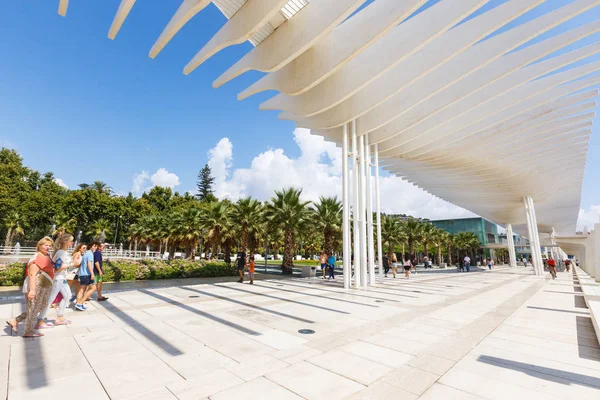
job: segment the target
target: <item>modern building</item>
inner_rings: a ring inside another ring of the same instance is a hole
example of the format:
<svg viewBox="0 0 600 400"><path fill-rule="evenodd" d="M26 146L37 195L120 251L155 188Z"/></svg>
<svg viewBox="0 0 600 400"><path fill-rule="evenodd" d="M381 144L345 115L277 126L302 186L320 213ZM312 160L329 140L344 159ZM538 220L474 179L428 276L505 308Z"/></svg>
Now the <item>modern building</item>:
<svg viewBox="0 0 600 400"><path fill-rule="evenodd" d="M438 228L442 229L452 234L456 234L462 232L471 232L477 235L484 248L490 244L496 244L500 243L498 229L498 225L482 217L474 217L472 218L451 219L439 220L432 220L431 223Z"/></svg>

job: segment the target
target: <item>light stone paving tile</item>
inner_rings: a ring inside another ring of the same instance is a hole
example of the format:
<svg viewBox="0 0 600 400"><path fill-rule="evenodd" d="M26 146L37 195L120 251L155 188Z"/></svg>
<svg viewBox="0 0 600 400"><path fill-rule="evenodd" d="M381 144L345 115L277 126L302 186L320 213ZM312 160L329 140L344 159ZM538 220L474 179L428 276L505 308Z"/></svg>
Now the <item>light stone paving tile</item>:
<svg viewBox="0 0 600 400"><path fill-rule="evenodd" d="M99 362L109 357L118 357L121 355L133 353L146 349L137 341L124 331L117 331L103 332L105 331L87 333L74 336L78 344L90 362Z"/></svg>
<svg viewBox="0 0 600 400"><path fill-rule="evenodd" d="M484 398L462 391L458 390L448 386L436 383L426 391L418 400L439 400L443 399L454 400L479 400Z"/></svg>
<svg viewBox="0 0 600 400"><path fill-rule="evenodd" d="M471 351L471 349L475 346L476 342L472 342L467 339L461 338L454 338L454 337L443 341L425 350L425 353L450 360L455 361L459 360Z"/></svg>
<svg viewBox="0 0 600 400"><path fill-rule="evenodd" d="M269 355L261 355L261 356L236 364L232 364L224 368L233 373L245 381L250 381L256 378L289 366L289 364L274 357Z"/></svg>
<svg viewBox="0 0 600 400"><path fill-rule="evenodd" d="M581 356L582 351L578 354L573 354L567 351L563 351L559 349L548 351L550 350L540 347L521 343L517 345L520 352L542 358L550 359L551 360L584 367L600 371L600 359L591 359ZM505 350L511 350L515 348L516 344L509 341L496 339L497 338L487 337L481 343L481 344Z"/></svg>
<svg viewBox="0 0 600 400"><path fill-rule="evenodd" d="M422 332L413 328L404 327L410 324L406 324L401 327L395 327L381 332L382 334L387 335L391 335L396 337L402 339L406 338L425 343L431 345L439 342L447 337L445 336Z"/></svg>
<svg viewBox="0 0 600 400"><path fill-rule="evenodd" d="M348 378L365 385L369 385L378 379L394 370L393 369L350 353L339 350L331 350L331 351L312 357L305 361L308 362Z"/></svg>
<svg viewBox="0 0 600 400"><path fill-rule="evenodd" d="M454 361L439 357L429 354L420 354L408 362L408 365L439 375L445 374L455 363Z"/></svg>
<svg viewBox="0 0 600 400"><path fill-rule="evenodd" d="M534 320L511 316L504 321L503 325L508 325L517 328L522 328L536 330L550 336L556 335L559 336L564 335L580 337L588 339L595 339L596 335L594 330L587 327L588 326L577 328L574 324L573 326L559 325L538 320Z"/></svg>
<svg viewBox="0 0 600 400"><path fill-rule="evenodd" d="M424 325L429 325L438 328L438 327L456 331L461 328L462 328L463 324L445 320L442 320L428 316L424 317L419 317L414 319L413 322L417 324ZM439 331L436 329L437 333Z"/></svg>
<svg viewBox="0 0 600 400"><path fill-rule="evenodd" d="M93 372L88 372L77 376L61 379L51 381L40 387L33 389L27 386L22 386L9 390L8 399L13 400L37 400L60 399L64 399L66 394L80 393L85 400L108 400L109 398L105 391Z"/></svg>
<svg viewBox="0 0 600 400"><path fill-rule="evenodd" d="M425 343L418 342L408 339L402 339L395 337L386 335L379 333L381 334L376 334L362 340L370 343L405 353L413 355L419 354L429 347L429 345Z"/></svg>
<svg viewBox="0 0 600 400"><path fill-rule="evenodd" d="M465 357L456 364L455 368L479 375L493 377L494 379L528 388L544 394L565 398L573 396L579 399L597 399L599 394L598 389L583 385L564 379L554 376L536 372L526 369L521 369L502 363L498 363L482 362L473 357Z"/></svg>
<svg viewBox="0 0 600 400"><path fill-rule="evenodd" d="M407 365L405 365L382 378L380 381L394 386L417 395L421 395L435 382L441 377L436 374Z"/></svg>
<svg viewBox="0 0 600 400"><path fill-rule="evenodd" d="M378 400L383 399L406 400L413 400L418 398L415 394L405 391L397 387L381 382L377 382L349 397L348 400Z"/></svg>
<svg viewBox="0 0 600 400"><path fill-rule="evenodd" d="M309 400L315 400L326 399L331 400L344 399L353 394L363 389L365 386L344 377L312 364L305 362L299 362L281 370L269 374L265 377L275 382L285 388Z"/></svg>
<svg viewBox="0 0 600 400"><path fill-rule="evenodd" d="M157 357L147 351L130 354L124 355L117 358L104 360L102 363L90 361L91 365L102 384L109 395L113 399L130 397L138 394L142 383L143 383L143 389L147 391L186 381L181 376Z"/></svg>
<svg viewBox="0 0 600 400"><path fill-rule="evenodd" d="M535 372L543 373L574 381L591 386L596 387L600 389L600 384L597 371L592 369L568 364L526 354L519 351L518 347L513 348L512 350L500 349L483 345L479 345L469 353L469 356L490 360L494 362L501 362L517 368L531 370Z"/></svg>
<svg viewBox="0 0 600 400"><path fill-rule="evenodd" d="M259 377L250 381L220 392L209 397L212 400L251 400L262 399L266 400L270 399L275 400L301 400L302 398L279 385L263 377Z"/></svg>
<svg viewBox="0 0 600 400"><path fill-rule="evenodd" d="M9 370L10 354L11 350L10 346L6 345L0 345L0 399L7 399L8 391L9 374Z"/></svg>
<svg viewBox="0 0 600 400"><path fill-rule="evenodd" d="M306 346L297 346L299 347L292 348L271 353L271 355L289 364L294 364L298 362L303 361L311 357L322 353L322 351Z"/></svg>
<svg viewBox="0 0 600 400"><path fill-rule="evenodd" d="M392 368L398 368L405 364L414 358L413 355L389 349L370 343L362 341L357 341L340 347L339 350L342 350L363 358L379 363Z"/></svg>
<svg viewBox="0 0 600 400"><path fill-rule="evenodd" d="M207 397L227 389L244 383L243 380L227 370L221 369L209 373L198 376L193 380L167 385L167 388L180 400L196 400L200 398Z"/></svg>
<svg viewBox="0 0 600 400"><path fill-rule="evenodd" d="M117 297L120 300L126 303L130 306L143 306L159 304L161 302L150 295L137 291L130 292L125 292L113 297ZM152 290L147 290L151 292L157 292Z"/></svg>
<svg viewBox="0 0 600 400"><path fill-rule="evenodd" d="M496 332L501 332L514 333L538 339L548 339L549 333L536 329L517 327L507 324L503 324L496 329ZM553 335L551 339L561 343L578 344L589 347L600 348L600 346L597 339L589 339L581 337L577 337L576 335Z"/></svg>
<svg viewBox="0 0 600 400"><path fill-rule="evenodd" d="M506 382L476 374L457 368L453 368L440 379L439 383L456 389L492 400L521 399L555 399L560 397L548 395L544 393L517 385L512 383Z"/></svg>
<svg viewBox="0 0 600 400"><path fill-rule="evenodd" d="M192 379L199 374L207 373L219 369L231 366L238 365L236 361L219 353L205 345L201 350L197 351L192 354L187 353L176 356L167 356L163 355L158 357L163 361L171 368L181 375L186 379Z"/></svg>
<svg viewBox="0 0 600 400"><path fill-rule="evenodd" d="M161 388L157 389L135 395L124 400L178 400L176 396L171 393L165 386Z"/></svg>
<svg viewBox="0 0 600 400"><path fill-rule="evenodd" d="M273 348L279 350L283 350L296 347L304 344L309 341L299 337L276 330L272 329L271 330L265 331L260 335L251 337L256 341Z"/></svg>
<svg viewBox="0 0 600 400"><path fill-rule="evenodd" d="M591 347L580 344L574 344L561 342L553 337L542 338L525 335L518 333L507 332L502 330L496 330L490 334L489 337L515 342L517 347L519 342L520 343L541 347L552 350L558 349L563 350L567 350L573 353L577 353L579 350L584 349L592 355L600 356L600 349L597 347Z"/></svg>

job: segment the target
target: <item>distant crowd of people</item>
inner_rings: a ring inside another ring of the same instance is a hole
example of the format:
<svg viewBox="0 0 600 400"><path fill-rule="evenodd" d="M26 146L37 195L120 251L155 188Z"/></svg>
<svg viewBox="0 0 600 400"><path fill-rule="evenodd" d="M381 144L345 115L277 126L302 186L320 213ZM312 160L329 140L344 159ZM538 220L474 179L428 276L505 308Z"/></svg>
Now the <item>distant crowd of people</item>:
<svg viewBox="0 0 600 400"><path fill-rule="evenodd" d="M24 322L23 337L39 337L45 335L38 330L52 328L58 325L68 325L72 322L64 317L65 309L69 303L74 303L74 309L78 311L86 311L86 304L94 293L97 292L97 301L104 301L109 298L102 295L103 277L104 273L102 252L105 244L94 241L86 245L82 244L77 245L72 252L68 252L74 243L73 236L65 233L54 241L49 237L44 237L37 243L36 252L26 264L26 276L23 288L25 299L25 312L6 322L17 335L19 331L19 323ZM46 320L46 314L50 308L56 308L56 318L53 323Z"/></svg>

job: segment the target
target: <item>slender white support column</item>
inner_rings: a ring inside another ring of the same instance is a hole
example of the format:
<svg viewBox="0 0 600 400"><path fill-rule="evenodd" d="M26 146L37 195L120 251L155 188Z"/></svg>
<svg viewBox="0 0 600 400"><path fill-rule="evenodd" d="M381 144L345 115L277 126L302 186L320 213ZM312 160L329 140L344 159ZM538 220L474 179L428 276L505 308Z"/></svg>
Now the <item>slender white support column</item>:
<svg viewBox="0 0 600 400"><path fill-rule="evenodd" d="M352 183L353 193L352 192L353 201L352 210L353 216L354 256L354 287L356 288L360 287L360 282L361 270L360 266L361 262L360 249L359 207L360 198L359 189L359 172L360 170L358 162L358 157L359 159L356 129L356 122L354 119L351 123L352 143L352 157L353 179Z"/></svg>
<svg viewBox="0 0 600 400"><path fill-rule="evenodd" d="M343 130L342 157L342 188L343 216L343 271L344 289L350 289L351 269L351 259L350 220L349 180L348 128L348 124L344 124Z"/></svg>
<svg viewBox="0 0 600 400"><path fill-rule="evenodd" d="M516 261L516 254L515 250L513 233L512 226L510 223L506 223L507 240L508 244L509 256L509 263L510 267L514 268L517 266Z"/></svg>
<svg viewBox="0 0 600 400"><path fill-rule="evenodd" d="M523 197L524 204L527 223L528 237L530 245L531 255L533 266L533 270L535 275L539 275L538 270L537 259L536 242L535 237L533 231L533 225L531 217L530 209L527 197Z"/></svg>
<svg viewBox="0 0 600 400"><path fill-rule="evenodd" d="M594 224L594 235L592 241L592 245L594 249L594 279L596 279L596 282L600 282L600 224Z"/></svg>
<svg viewBox="0 0 600 400"><path fill-rule="evenodd" d="M365 141L366 165L367 169L366 171L367 213L367 250L369 274L369 286L375 286L376 282L375 273L375 247L374 240L373 217L372 192L372 166L371 147L369 141L369 135L365 134Z"/></svg>
<svg viewBox="0 0 600 400"><path fill-rule="evenodd" d="M366 166L364 135L359 137L360 165L359 175L360 195L360 206L359 210L360 216L360 242L361 264L361 287L367 287L367 246L366 207L366 176L365 178Z"/></svg>
<svg viewBox="0 0 600 400"><path fill-rule="evenodd" d="M379 163L378 148L378 144L374 144L374 153L375 175L375 186L376 210L377 232L377 251L379 270L379 280L382 285L384 281L383 262L382 244L381 235L381 211L380 194L379 171Z"/></svg>
<svg viewBox="0 0 600 400"><path fill-rule="evenodd" d="M534 203L532 198L528 196L528 200L530 205L530 211L533 227L533 231L536 238L537 248L536 246L538 258L539 275L543 275L543 262L541 256L541 245L538 228L537 220L536 216Z"/></svg>

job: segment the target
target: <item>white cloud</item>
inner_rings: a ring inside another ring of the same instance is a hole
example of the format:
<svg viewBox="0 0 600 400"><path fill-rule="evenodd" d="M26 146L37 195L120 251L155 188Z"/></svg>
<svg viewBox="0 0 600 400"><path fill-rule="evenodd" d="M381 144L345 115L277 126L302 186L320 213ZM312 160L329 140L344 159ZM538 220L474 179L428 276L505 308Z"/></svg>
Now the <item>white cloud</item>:
<svg viewBox="0 0 600 400"><path fill-rule="evenodd" d="M165 168L159 168L156 173L152 175L150 179L152 186L156 186L167 187L172 189L180 184L179 178L176 174L168 172Z"/></svg>
<svg viewBox="0 0 600 400"><path fill-rule="evenodd" d="M156 186L167 187L172 189L180 184L179 178L176 174L168 172L165 168L159 168L151 177L147 171L143 171L140 173L134 175L132 187L132 193L138 195Z"/></svg>
<svg viewBox="0 0 600 400"><path fill-rule="evenodd" d="M261 200L267 200L273 196L273 191L292 186L303 189L303 197L307 200L317 201L320 196L337 196L341 198L342 187L341 170L342 156L341 151L335 144L325 141L322 137L311 135L309 130L299 128L294 131L295 141L301 151L300 157L294 159L287 156L282 149L270 149L260 154L253 159L249 168L239 168L231 171L233 156L233 145L228 138L221 139L215 148L209 151L209 164L215 177L215 195L220 198L228 198L234 201L241 197L251 196ZM474 216L470 212L439 199L427 193L407 182L395 177L384 177L380 179L381 189L382 211L386 213L403 213L421 217L435 218L453 218Z"/></svg>
<svg viewBox="0 0 600 400"><path fill-rule="evenodd" d="M600 205L592 205L588 210L580 209L578 218L577 229L579 231L583 231L584 228L587 227L588 231L593 229L595 223L600 223Z"/></svg>
<svg viewBox="0 0 600 400"><path fill-rule="evenodd" d="M62 179L58 178L55 178L54 180L56 184L57 184L62 187L66 189L70 189L69 188Z"/></svg>

